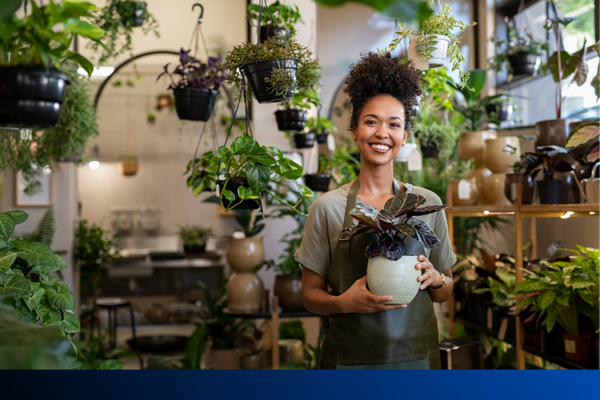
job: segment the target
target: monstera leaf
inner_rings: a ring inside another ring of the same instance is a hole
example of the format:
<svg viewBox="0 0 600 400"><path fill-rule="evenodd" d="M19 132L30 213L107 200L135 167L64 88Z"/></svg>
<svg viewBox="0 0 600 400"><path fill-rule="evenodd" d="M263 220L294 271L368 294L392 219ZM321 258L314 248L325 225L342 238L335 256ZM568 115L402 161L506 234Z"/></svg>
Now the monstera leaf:
<svg viewBox="0 0 600 400"><path fill-rule="evenodd" d="M425 222L417 218L412 217L409 221L410 224L415 227L416 231L413 237L419 241L425 249L433 249L440 245L440 241L435 234L429 227Z"/></svg>

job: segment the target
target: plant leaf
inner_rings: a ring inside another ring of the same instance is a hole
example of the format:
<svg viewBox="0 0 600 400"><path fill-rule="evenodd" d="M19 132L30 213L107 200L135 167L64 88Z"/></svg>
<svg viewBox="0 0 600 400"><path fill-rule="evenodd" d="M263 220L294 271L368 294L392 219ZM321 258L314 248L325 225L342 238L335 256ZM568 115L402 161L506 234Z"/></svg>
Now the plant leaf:
<svg viewBox="0 0 600 400"><path fill-rule="evenodd" d="M17 253L7 252L4 252L0 253L0 273L5 273L13 264L17 257Z"/></svg>
<svg viewBox="0 0 600 400"><path fill-rule="evenodd" d="M542 310L546 310L552 303L556 297L556 291L552 290L545 290L538 298L538 303Z"/></svg>
<svg viewBox="0 0 600 400"><path fill-rule="evenodd" d="M1 238L7 241L9 240L14 230L15 226L15 221L12 216L2 213L4 214L0 214L0 238Z"/></svg>
<svg viewBox="0 0 600 400"><path fill-rule="evenodd" d="M54 287L50 286L45 286L46 292L46 296L51 305L61 309L73 310L74 306L74 301L73 296L70 290L67 285L61 282L57 282Z"/></svg>
<svg viewBox="0 0 600 400"><path fill-rule="evenodd" d="M600 134L600 122L594 120L594 122L586 124L579 125L574 131L570 133L565 145L566 148L575 148L586 144L592 141L598 141Z"/></svg>
<svg viewBox="0 0 600 400"><path fill-rule="evenodd" d="M65 333L75 333L79 332L81 328L79 319L77 317L73 312L69 310L65 310L63 313L63 320L58 324Z"/></svg>
<svg viewBox="0 0 600 400"><path fill-rule="evenodd" d="M13 245L17 251L18 256L22 258L31 264L36 265L52 267L55 267L59 269L57 264L58 262L57 257L47 245L39 242L32 242L24 240L13 240ZM60 266L64 265L64 260Z"/></svg>
<svg viewBox="0 0 600 400"><path fill-rule="evenodd" d="M112 359L108 360L106 360L100 363L97 369L98 370L122 370L124 366L124 363L120 361Z"/></svg>
<svg viewBox="0 0 600 400"><path fill-rule="evenodd" d="M395 261L399 260L403 256L404 252L404 244L402 240L399 236L395 235L390 235L386 233L379 238L379 242L378 242L380 253L389 259Z"/></svg>
<svg viewBox="0 0 600 400"><path fill-rule="evenodd" d="M36 288L35 288L32 294L23 296L23 299L30 310L34 310L39 304L42 298L44 297L45 291L42 287L38 287Z"/></svg>
<svg viewBox="0 0 600 400"><path fill-rule="evenodd" d="M270 170L268 166L257 164L259 165L254 165L248 162L246 165L246 173L249 185L253 192L258 194L262 192L267 186L269 181L270 175Z"/></svg>
<svg viewBox="0 0 600 400"><path fill-rule="evenodd" d="M419 241L425 249L431 249L435 248L440 245L440 241L435 234L424 221L414 217L411 217L408 222L415 227L416 231L413 237Z"/></svg>
<svg viewBox="0 0 600 400"><path fill-rule="evenodd" d="M12 217L16 225L20 224L26 221L27 220L29 215L25 212L20 210L12 210L2 213Z"/></svg>
<svg viewBox="0 0 600 400"><path fill-rule="evenodd" d="M202 324L198 326L192 334L187 343L185 347L185 355L189 362L191 369L200 369L200 364L204 347L205 325Z"/></svg>
<svg viewBox="0 0 600 400"><path fill-rule="evenodd" d="M250 153L256 144L256 140L249 136L245 134L236 138L231 145L231 151L233 155L237 155Z"/></svg>

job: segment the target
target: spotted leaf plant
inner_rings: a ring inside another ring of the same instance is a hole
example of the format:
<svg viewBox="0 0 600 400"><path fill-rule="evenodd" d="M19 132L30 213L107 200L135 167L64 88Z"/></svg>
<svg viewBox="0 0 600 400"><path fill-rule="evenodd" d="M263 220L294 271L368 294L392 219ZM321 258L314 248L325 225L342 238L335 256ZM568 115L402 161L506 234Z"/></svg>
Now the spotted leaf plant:
<svg viewBox="0 0 600 400"><path fill-rule="evenodd" d="M440 241L435 234L425 222L415 217L437 212L447 207L446 205L419 207L427 201L425 197L411 193L406 193L394 197L388 200L383 209L379 211L369 205L359 204L349 213L360 223L350 232L350 237L362 233L377 233L379 239L369 244L365 251L366 258L373 258L381 255L394 261L398 260L404 255L405 247L404 241L408 235L418 240L426 249L433 249L439 245Z"/></svg>

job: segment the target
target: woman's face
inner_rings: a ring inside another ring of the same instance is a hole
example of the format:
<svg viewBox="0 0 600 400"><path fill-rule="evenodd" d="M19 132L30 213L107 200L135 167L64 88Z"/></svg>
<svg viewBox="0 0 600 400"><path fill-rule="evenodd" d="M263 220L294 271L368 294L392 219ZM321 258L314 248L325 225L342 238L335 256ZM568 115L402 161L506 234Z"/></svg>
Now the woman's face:
<svg viewBox="0 0 600 400"><path fill-rule="evenodd" d="M373 165L385 165L393 161L406 141L407 135L405 128L405 110L403 104L392 96L387 94L381 94L374 97L365 103L358 118L357 127L351 130L352 137L356 140L361 156L361 162L365 162Z"/></svg>

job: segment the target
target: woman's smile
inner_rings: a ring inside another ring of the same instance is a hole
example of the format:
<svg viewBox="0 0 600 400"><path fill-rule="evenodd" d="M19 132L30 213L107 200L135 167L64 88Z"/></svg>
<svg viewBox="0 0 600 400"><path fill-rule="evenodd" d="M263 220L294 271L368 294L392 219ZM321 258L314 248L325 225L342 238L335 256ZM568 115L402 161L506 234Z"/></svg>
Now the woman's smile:
<svg viewBox="0 0 600 400"><path fill-rule="evenodd" d="M369 143L369 145L375 152L382 153L386 153L391 150L393 146L389 144L377 142L373 143Z"/></svg>

